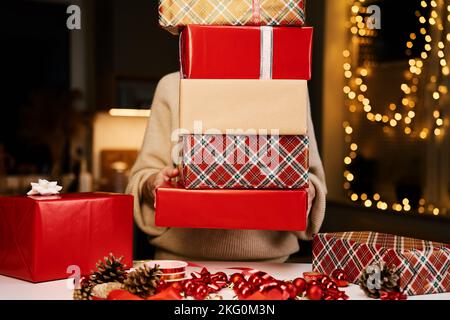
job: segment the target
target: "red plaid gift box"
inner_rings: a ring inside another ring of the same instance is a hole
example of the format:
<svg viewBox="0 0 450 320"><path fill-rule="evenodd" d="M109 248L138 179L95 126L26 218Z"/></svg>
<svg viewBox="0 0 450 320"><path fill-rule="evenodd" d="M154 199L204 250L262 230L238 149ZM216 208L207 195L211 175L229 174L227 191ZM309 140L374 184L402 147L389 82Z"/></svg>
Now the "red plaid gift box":
<svg viewBox="0 0 450 320"><path fill-rule="evenodd" d="M299 189L308 187L308 136L222 135L207 135L195 134L182 136L181 174L182 184L189 189L285 189L292 188Z"/></svg>
<svg viewBox="0 0 450 320"><path fill-rule="evenodd" d="M356 283L362 271L371 264L382 260L388 265L394 264L398 269L400 276L400 287L406 295L417 295L450 292L450 246L445 244L373 232L344 232L342 233L325 233L315 235L313 243L313 270L321 273L330 274L336 269L341 269L345 270L351 282Z"/></svg>

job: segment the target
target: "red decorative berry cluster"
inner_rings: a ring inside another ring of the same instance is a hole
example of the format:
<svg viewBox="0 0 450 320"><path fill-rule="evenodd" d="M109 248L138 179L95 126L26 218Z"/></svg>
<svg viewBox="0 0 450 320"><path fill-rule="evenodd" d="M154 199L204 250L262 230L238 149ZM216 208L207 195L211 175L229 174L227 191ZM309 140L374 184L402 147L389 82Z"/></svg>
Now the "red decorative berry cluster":
<svg viewBox="0 0 450 320"><path fill-rule="evenodd" d="M203 300L210 294L219 292L222 288L226 287L228 283L228 279L227 275L223 272L219 272L212 274L204 267L200 272L195 272L191 273L192 279L176 282L168 283L161 281L157 289L157 292L162 292L170 287L174 289L178 292L186 297L190 296L197 300Z"/></svg>

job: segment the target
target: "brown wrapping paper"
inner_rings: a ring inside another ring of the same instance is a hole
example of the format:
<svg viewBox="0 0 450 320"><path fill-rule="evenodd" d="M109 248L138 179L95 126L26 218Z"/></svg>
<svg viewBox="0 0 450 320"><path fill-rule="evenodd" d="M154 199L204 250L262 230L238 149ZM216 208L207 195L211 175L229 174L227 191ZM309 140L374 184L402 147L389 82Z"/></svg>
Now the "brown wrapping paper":
<svg viewBox="0 0 450 320"><path fill-rule="evenodd" d="M305 135L307 130L307 118L308 92L306 80L222 80L182 79L180 86L180 122L181 134L263 134L262 130L268 130L268 133L284 135Z"/></svg>

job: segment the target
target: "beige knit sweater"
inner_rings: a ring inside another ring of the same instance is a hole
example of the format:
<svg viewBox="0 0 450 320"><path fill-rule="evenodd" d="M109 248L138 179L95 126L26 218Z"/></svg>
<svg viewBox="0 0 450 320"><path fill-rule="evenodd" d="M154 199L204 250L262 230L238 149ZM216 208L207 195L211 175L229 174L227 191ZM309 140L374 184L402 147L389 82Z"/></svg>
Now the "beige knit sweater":
<svg viewBox="0 0 450 320"><path fill-rule="evenodd" d="M147 179L165 166L172 166L171 153L172 147L171 134L179 125L179 73L173 73L162 78L157 87L151 110L150 120L146 131L142 148L130 175L130 181L126 192L134 195L134 216L137 224L143 231L149 235L150 243L156 247L156 259L212 260L284 262L292 254L299 250L298 239L311 239L312 235L318 232L324 218L326 189L323 167L319 155L312 122L309 115L308 132L310 139L310 183L309 194L308 227L306 231L300 232L291 232L248 230L183 229L155 227L154 216L153 199L149 199L143 192ZM180 209L184 204L180 203Z"/></svg>

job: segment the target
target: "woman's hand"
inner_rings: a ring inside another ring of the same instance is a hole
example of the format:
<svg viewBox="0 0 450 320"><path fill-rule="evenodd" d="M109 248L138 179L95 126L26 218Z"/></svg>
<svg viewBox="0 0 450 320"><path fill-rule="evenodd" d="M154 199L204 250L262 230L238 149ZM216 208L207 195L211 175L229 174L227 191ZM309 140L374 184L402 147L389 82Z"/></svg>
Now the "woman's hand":
<svg viewBox="0 0 450 320"><path fill-rule="evenodd" d="M166 167L162 169L158 173L154 174L147 179L147 184L146 186L150 192L153 196L153 199L157 198L156 197L156 189L161 186L165 183L170 181L173 178L177 177L179 174L179 170L175 168L175 169L170 167Z"/></svg>

